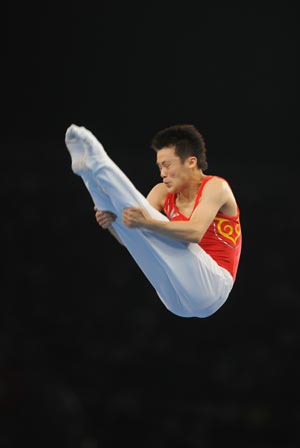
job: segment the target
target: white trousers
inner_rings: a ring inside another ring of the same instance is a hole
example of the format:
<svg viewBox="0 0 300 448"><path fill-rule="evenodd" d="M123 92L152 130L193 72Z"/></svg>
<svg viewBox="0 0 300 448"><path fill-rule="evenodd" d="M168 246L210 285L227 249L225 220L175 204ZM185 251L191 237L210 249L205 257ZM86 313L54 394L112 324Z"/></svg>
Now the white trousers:
<svg viewBox="0 0 300 448"><path fill-rule="evenodd" d="M160 220L168 220L168 218L151 206L147 200L135 187L125 174L109 157L101 144L91 132L85 128L71 125L66 132L66 145L71 155L73 172L81 177L98 210L112 211L117 217L112 226L135 261L155 290L157 294L167 309L176 315L183 317L196 317L203 318L212 315L224 304L233 286L233 279L227 270L221 267L196 243L186 243L160 235L148 230L139 228L127 228L122 221L122 208L133 206L143 206L153 218Z"/></svg>

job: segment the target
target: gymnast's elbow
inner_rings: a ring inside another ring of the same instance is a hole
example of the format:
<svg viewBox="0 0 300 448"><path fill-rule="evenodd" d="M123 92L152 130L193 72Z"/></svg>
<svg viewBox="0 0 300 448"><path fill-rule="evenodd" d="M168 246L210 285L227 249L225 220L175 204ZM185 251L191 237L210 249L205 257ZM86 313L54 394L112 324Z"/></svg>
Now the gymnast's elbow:
<svg viewBox="0 0 300 448"><path fill-rule="evenodd" d="M187 239L189 241L187 242L196 243L200 243L201 240L204 234L203 232L198 229L200 228L192 228L194 229L190 229L189 235Z"/></svg>

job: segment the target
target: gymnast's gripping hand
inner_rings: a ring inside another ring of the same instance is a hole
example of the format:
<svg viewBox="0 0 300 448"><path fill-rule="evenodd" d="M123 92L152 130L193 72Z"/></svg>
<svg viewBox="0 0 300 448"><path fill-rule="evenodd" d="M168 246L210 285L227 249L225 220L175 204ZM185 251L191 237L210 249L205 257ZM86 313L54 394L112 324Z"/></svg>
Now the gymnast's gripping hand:
<svg viewBox="0 0 300 448"><path fill-rule="evenodd" d="M122 220L125 226L132 228L137 227L146 227L146 229L152 220L149 214L144 208L140 207L127 207L129 208L124 208L122 212Z"/></svg>
<svg viewBox="0 0 300 448"><path fill-rule="evenodd" d="M116 215L113 213L109 211L105 211L99 210L95 207L94 208L95 212L95 217L97 222L103 229L107 229L110 227L111 223L115 221L116 219Z"/></svg>

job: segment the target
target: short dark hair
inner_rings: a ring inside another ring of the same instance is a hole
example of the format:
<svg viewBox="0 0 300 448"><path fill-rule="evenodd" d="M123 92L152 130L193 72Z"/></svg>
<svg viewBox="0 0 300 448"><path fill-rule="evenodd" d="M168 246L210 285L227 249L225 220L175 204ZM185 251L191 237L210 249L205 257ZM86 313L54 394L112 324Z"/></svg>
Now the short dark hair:
<svg viewBox="0 0 300 448"><path fill-rule="evenodd" d="M170 147L174 146L176 155L180 158L182 162L189 156L193 156L197 157L197 164L200 169L205 170L207 169L208 165L206 157L206 145L203 137L193 124L181 124L179 125L174 125L161 130L154 135L151 142L151 148L157 152L164 147Z"/></svg>

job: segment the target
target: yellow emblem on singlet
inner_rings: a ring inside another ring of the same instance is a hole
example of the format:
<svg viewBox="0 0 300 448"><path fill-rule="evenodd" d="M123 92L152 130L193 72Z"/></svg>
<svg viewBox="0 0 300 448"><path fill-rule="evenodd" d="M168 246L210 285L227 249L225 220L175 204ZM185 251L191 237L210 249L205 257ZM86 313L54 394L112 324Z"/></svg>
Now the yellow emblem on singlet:
<svg viewBox="0 0 300 448"><path fill-rule="evenodd" d="M235 245L241 233L240 223L235 223L235 225L231 224L230 220L225 218L217 217L215 217L216 224L219 234L233 242Z"/></svg>

